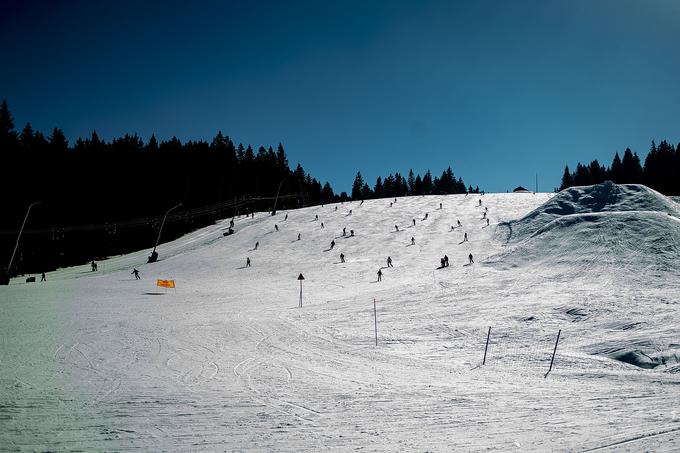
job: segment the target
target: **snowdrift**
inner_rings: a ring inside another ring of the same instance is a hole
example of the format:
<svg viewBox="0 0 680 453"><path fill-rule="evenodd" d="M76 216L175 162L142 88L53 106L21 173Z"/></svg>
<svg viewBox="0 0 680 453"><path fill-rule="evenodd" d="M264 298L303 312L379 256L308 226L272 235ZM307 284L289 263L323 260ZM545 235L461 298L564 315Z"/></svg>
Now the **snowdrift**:
<svg viewBox="0 0 680 453"><path fill-rule="evenodd" d="M618 185L609 181L598 185L575 187L564 190L548 201L520 219L502 223L498 230L500 235L505 235L505 240L509 242L518 242L534 234L554 220L567 215L596 213L603 212L617 212L640 211L662 212L680 219L680 206L669 198L643 185L632 184L626 185Z"/></svg>
<svg viewBox="0 0 680 453"><path fill-rule="evenodd" d="M606 268L611 278L617 275L640 274L641 268L652 272L664 272L678 273L680 269L680 211L676 202L642 185L617 185L609 182L598 185L572 188L562 192L521 219L500 224L497 231L507 242L508 248L500 254L490 258L488 262L500 267L537 266L549 266L554 271L566 275L581 275L585 272Z"/></svg>

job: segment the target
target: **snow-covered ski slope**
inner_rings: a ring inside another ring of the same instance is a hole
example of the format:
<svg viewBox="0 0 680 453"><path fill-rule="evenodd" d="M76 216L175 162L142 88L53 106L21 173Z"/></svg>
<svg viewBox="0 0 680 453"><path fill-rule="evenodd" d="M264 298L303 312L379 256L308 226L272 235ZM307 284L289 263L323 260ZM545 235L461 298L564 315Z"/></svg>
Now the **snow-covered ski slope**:
<svg viewBox="0 0 680 453"><path fill-rule="evenodd" d="M677 451L680 447L680 225L677 204L642 186L600 186L575 188L557 195L528 193L413 197L346 203L236 219L236 234L223 237L228 220L159 246L160 262L144 265L149 250L101 261L97 274L82 266L49 273L45 283L26 284L17 278L0 290L0 450L165 451L458 451L638 450ZM155 288L155 279L175 278L177 290ZM553 369L545 379L558 331L562 330ZM303 273L303 308L299 308L298 274ZM377 308L378 347L374 338L373 298ZM375 280L389 255L395 267L382 269L382 282ZM482 367L488 327L492 327L486 362ZM437 270L445 253L451 266ZM133 266L142 272L138 282L130 274ZM482 217L487 206L490 227Z"/></svg>

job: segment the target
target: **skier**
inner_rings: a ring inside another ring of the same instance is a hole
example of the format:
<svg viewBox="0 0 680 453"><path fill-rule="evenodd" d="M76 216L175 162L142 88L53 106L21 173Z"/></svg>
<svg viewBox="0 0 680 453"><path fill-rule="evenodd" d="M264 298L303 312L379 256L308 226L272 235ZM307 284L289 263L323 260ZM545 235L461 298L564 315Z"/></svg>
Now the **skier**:
<svg viewBox="0 0 680 453"><path fill-rule="evenodd" d="M468 237L466 232L465 231L464 236L463 242L464 242L468 241Z"/></svg>
<svg viewBox="0 0 680 453"><path fill-rule="evenodd" d="M457 222L457 224L459 227L463 225L461 223L459 219Z"/></svg>
<svg viewBox="0 0 680 453"><path fill-rule="evenodd" d="M350 208L349 213L350 216L352 214L352 210Z"/></svg>
<svg viewBox="0 0 680 453"><path fill-rule="evenodd" d="M45 272L42 272L41 275L41 280L39 281L43 282L46 281L46 276Z"/></svg>
<svg viewBox="0 0 680 453"><path fill-rule="evenodd" d="M473 264L474 263L473 259L473 255L470 253L468 257L469 259L469 264Z"/></svg>
<svg viewBox="0 0 680 453"><path fill-rule="evenodd" d="M337 205L336 207L335 205L335 211L339 210L338 209Z"/></svg>
<svg viewBox="0 0 680 453"><path fill-rule="evenodd" d="M455 228L452 224L451 226L451 230L452 232Z"/></svg>
<svg viewBox="0 0 680 453"><path fill-rule="evenodd" d="M287 221L288 217L288 214L286 214L284 220L285 221Z"/></svg>
<svg viewBox="0 0 680 453"><path fill-rule="evenodd" d="M232 220L234 219L230 220L230 228L233 228L234 226L234 220Z"/></svg>
<svg viewBox="0 0 680 453"><path fill-rule="evenodd" d="M411 245L415 245L415 240L413 236L411 239Z"/></svg>
<svg viewBox="0 0 680 453"><path fill-rule="evenodd" d="M364 201L365 200L361 200L360 206L363 205Z"/></svg>
<svg viewBox="0 0 680 453"><path fill-rule="evenodd" d="M139 271L135 268L133 268L131 275L134 275L135 279L138 280L141 278L139 274Z"/></svg>
<svg viewBox="0 0 680 453"><path fill-rule="evenodd" d="M325 227L323 222L321 222L321 229L324 229Z"/></svg>
<svg viewBox="0 0 680 453"><path fill-rule="evenodd" d="M254 213L252 213L251 216L252 219L254 219Z"/></svg>
<svg viewBox="0 0 680 453"><path fill-rule="evenodd" d="M377 273L377 281L380 282L382 278L382 272L380 268Z"/></svg>
<svg viewBox="0 0 680 453"><path fill-rule="evenodd" d="M487 225L488 227L489 225L489 221L490 223L489 218L486 219Z"/></svg>
<svg viewBox="0 0 680 453"><path fill-rule="evenodd" d="M445 266L443 267L448 267L449 265L449 260L447 255L445 255L444 258L444 264Z"/></svg>
<svg viewBox="0 0 680 453"><path fill-rule="evenodd" d="M345 256L342 252L340 255L340 257L341 263L345 263Z"/></svg>
<svg viewBox="0 0 680 453"><path fill-rule="evenodd" d="M399 229L398 225L395 225L395 229L398 233Z"/></svg>
<svg viewBox="0 0 680 453"><path fill-rule="evenodd" d="M251 261L249 257L247 257L246 263L246 267L250 267L251 265Z"/></svg>
<svg viewBox="0 0 680 453"><path fill-rule="evenodd" d="M342 235L345 236L346 236L346 228L347 227L343 228L343 232Z"/></svg>
<svg viewBox="0 0 680 453"><path fill-rule="evenodd" d="M330 244L330 249L332 250L334 248L335 244L334 240L332 240Z"/></svg>
<svg viewBox="0 0 680 453"><path fill-rule="evenodd" d="M442 204L440 201L439 208L440 209L442 209Z"/></svg>
<svg viewBox="0 0 680 453"><path fill-rule="evenodd" d="M483 205L482 204L482 200L480 198L479 200L479 206Z"/></svg>
<svg viewBox="0 0 680 453"><path fill-rule="evenodd" d="M300 241L301 239L301 235L302 234L298 233L297 240Z"/></svg>
<svg viewBox="0 0 680 453"><path fill-rule="evenodd" d="M483 215L482 219L486 219L486 213L487 215L486 210L483 214Z"/></svg>
<svg viewBox="0 0 680 453"><path fill-rule="evenodd" d="M394 206L393 205L392 201L391 203L390 201L390 207Z"/></svg>
<svg viewBox="0 0 680 453"><path fill-rule="evenodd" d="M430 215L426 212L424 219L424 220L428 219L428 215Z"/></svg>
<svg viewBox="0 0 680 453"><path fill-rule="evenodd" d="M353 237L354 237L354 230L350 230L350 236Z"/></svg>
<svg viewBox="0 0 680 453"><path fill-rule="evenodd" d="M91 268L92 272L98 271L97 270L97 263L93 260L91 263Z"/></svg>
<svg viewBox="0 0 680 453"><path fill-rule="evenodd" d="M416 224L416 222L415 218L411 221L413 221L413 226L417 225Z"/></svg>
<svg viewBox="0 0 680 453"><path fill-rule="evenodd" d="M387 267L395 267L392 264L392 260L390 256L388 256L387 259Z"/></svg>
<svg viewBox="0 0 680 453"><path fill-rule="evenodd" d="M257 250L259 245L259 241L257 241L255 245L254 250Z"/></svg>
<svg viewBox="0 0 680 453"><path fill-rule="evenodd" d="M445 260L444 258L440 258L440 268L444 268L445 266Z"/></svg>
<svg viewBox="0 0 680 453"><path fill-rule="evenodd" d="M278 226L279 225L275 224L275 229L278 233L279 229Z"/></svg>

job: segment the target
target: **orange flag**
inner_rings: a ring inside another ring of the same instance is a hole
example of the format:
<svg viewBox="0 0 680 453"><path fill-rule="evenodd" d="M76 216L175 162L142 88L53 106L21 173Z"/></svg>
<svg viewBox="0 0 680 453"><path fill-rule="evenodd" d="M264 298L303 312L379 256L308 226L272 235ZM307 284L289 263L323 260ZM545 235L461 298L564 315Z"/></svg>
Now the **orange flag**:
<svg viewBox="0 0 680 453"><path fill-rule="evenodd" d="M175 284L174 280L164 280L158 279L157 282L157 286L160 287L171 288L175 288Z"/></svg>

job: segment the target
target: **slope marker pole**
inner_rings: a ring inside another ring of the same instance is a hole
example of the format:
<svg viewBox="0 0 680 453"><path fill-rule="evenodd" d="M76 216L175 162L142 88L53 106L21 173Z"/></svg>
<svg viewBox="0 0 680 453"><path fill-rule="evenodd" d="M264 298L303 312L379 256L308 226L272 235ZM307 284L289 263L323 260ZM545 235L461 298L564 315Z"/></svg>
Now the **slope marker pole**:
<svg viewBox="0 0 680 453"><path fill-rule="evenodd" d="M489 326L486 343L483 360L482 366L483 364L484 366L486 358L490 336L491 330L491 326Z"/></svg>
<svg viewBox="0 0 680 453"><path fill-rule="evenodd" d="M558 334L555 345L551 360L550 366L548 371L545 375L544 378L548 378L547 377L550 372L552 368L556 352L558 343L560 338L561 330L561 328L558 332Z"/></svg>
<svg viewBox="0 0 680 453"><path fill-rule="evenodd" d="M373 301L374 305L374 320L375 340L375 345L378 346L377 326L377 314L376 301L374 297Z"/></svg>

